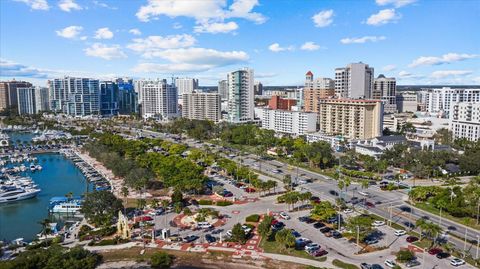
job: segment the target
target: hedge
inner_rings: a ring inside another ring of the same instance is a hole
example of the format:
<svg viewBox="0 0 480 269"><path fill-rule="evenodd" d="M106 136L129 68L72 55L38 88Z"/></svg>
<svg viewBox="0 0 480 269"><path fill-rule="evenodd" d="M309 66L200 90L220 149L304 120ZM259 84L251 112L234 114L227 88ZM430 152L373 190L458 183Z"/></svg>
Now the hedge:
<svg viewBox="0 0 480 269"><path fill-rule="evenodd" d="M212 205L213 203L213 201L211 200L199 200L198 203L200 205Z"/></svg>
<svg viewBox="0 0 480 269"><path fill-rule="evenodd" d="M228 201L220 201L216 202L216 205L219 206L229 206L233 204L232 202Z"/></svg>
<svg viewBox="0 0 480 269"><path fill-rule="evenodd" d="M257 214L254 214L246 217L246 222L258 222L260 218L261 217Z"/></svg>

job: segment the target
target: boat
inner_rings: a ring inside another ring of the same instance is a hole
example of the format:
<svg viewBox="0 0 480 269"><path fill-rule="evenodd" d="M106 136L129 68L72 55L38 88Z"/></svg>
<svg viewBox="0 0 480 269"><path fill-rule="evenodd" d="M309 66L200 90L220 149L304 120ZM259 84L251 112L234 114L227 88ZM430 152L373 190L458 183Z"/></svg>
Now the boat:
<svg viewBox="0 0 480 269"><path fill-rule="evenodd" d="M21 172L22 171L23 172L27 170L26 166L22 164L19 168Z"/></svg>
<svg viewBox="0 0 480 269"><path fill-rule="evenodd" d="M44 168L40 165L37 165L35 166L36 170L40 171Z"/></svg>
<svg viewBox="0 0 480 269"><path fill-rule="evenodd" d="M30 169L33 173L36 169L36 166L32 163L31 165L30 163Z"/></svg>
<svg viewBox="0 0 480 269"><path fill-rule="evenodd" d="M50 206L49 211L52 213L77 213L81 208L81 207L83 200L79 198L56 197L55 197L53 197L50 201Z"/></svg>
<svg viewBox="0 0 480 269"><path fill-rule="evenodd" d="M0 203L12 202L16 201L23 200L35 197L41 190L42 189L30 187L20 187L13 185L3 185L1 186L0 187Z"/></svg>

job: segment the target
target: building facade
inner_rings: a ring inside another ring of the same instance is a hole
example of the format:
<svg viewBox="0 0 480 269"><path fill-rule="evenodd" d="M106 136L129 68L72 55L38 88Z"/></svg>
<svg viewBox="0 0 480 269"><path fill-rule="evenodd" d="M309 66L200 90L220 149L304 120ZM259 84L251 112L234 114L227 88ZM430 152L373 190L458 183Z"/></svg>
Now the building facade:
<svg viewBox="0 0 480 269"><path fill-rule="evenodd" d="M410 91L405 91L403 92L398 92L396 95L397 110L401 113L406 112L416 112L418 109L418 95L416 92Z"/></svg>
<svg viewBox="0 0 480 269"><path fill-rule="evenodd" d="M212 121L216 123L221 120L221 98L220 94L216 93L193 92L193 93L184 94L183 96L182 117L194 120L208 120Z"/></svg>
<svg viewBox="0 0 480 269"><path fill-rule="evenodd" d="M18 115L28 115L35 114L36 112L35 99L35 87L29 87L27 88L19 88L15 89L17 90L16 96L17 94L17 99Z"/></svg>
<svg viewBox="0 0 480 269"><path fill-rule="evenodd" d="M49 89L45 87L35 87L35 109L36 109L35 113L37 113L50 110L49 109Z"/></svg>
<svg viewBox="0 0 480 269"><path fill-rule="evenodd" d="M263 84L261 82L257 81L256 83L255 81L254 88L254 95L262 95L263 93Z"/></svg>
<svg viewBox="0 0 480 269"><path fill-rule="evenodd" d="M449 118L450 110L453 103L462 102L480 103L480 89L472 89L458 88L442 87L444 88L433 89L429 89L422 92L422 102L424 102L426 112L433 114L437 114L445 118Z"/></svg>
<svg viewBox="0 0 480 269"><path fill-rule="evenodd" d="M117 78L116 81L118 88L118 113L122 115L129 115L138 113L138 95L134 88L134 84L132 79L127 79Z"/></svg>
<svg viewBox="0 0 480 269"><path fill-rule="evenodd" d="M461 103L453 103L451 109L449 125L449 128L452 132L454 139L465 138L471 141L476 141L480 140L480 103L459 102Z"/></svg>
<svg viewBox="0 0 480 269"><path fill-rule="evenodd" d="M372 94L372 99L381 99L384 104L384 113L393 113L397 112L396 95L396 79L392 77L388 78L381 74L374 81L374 86Z"/></svg>
<svg viewBox="0 0 480 269"><path fill-rule="evenodd" d="M100 110L102 116L111 116L118 115L119 111L119 107L118 103L119 97L119 91L117 83L110 81L100 81Z"/></svg>
<svg viewBox="0 0 480 269"><path fill-rule="evenodd" d="M370 67L366 64L359 62L361 63L352 63L343 68L335 68L335 94L339 97L343 98L362 99L367 99L372 98L373 85L374 81L374 68Z"/></svg>
<svg viewBox="0 0 480 269"><path fill-rule="evenodd" d="M335 96L335 81L329 78L325 78L321 77L314 79L313 74L310 70L306 74L305 84L303 91L303 107L306 112L319 112L319 103L320 99L331 98Z"/></svg>
<svg viewBox="0 0 480 269"><path fill-rule="evenodd" d="M262 128L272 130L276 132L276 133L287 134L295 136L303 135L309 132L316 132L317 113L306 112L264 108L261 114L262 124Z"/></svg>
<svg viewBox="0 0 480 269"><path fill-rule="evenodd" d="M231 72L227 75L228 87L228 121L234 123L242 123L249 122L254 120L254 73L253 69L244 68L236 71Z"/></svg>
<svg viewBox="0 0 480 269"><path fill-rule="evenodd" d="M297 102L297 100L293 99L285 99L279 96L272 96L269 101L268 103L268 107L271 109L275 109L290 110L292 109L292 106L296 106Z"/></svg>
<svg viewBox="0 0 480 269"><path fill-rule="evenodd" d="M63 77L65 78L54 79L49 81L49 87L50 109L55 112L62 112L72 116L78 117L94 115L100 115L100 83L98 79L85 78Z"/></svg>
<svg viewBox="0 0 480 269"><path fill-rule="evenodd" d="M218 83L218 92L220 95L222 100L228 100L228 84L227 80L220 80Z"/></svg>
<svg viewBox="0 0 480 269"><path fill-rule="evenodd" d="M175 81L175 85L177 89L178 95L180 98L184 95L182 94L191 93L196 89L197 89L199 85L198 83L198 79L190 78L176 78Z"/></svg>
<svg viewBox="0 0 480 269"><path fill-rule="evenodd" d="M8 81L0 82L0 111L4 111L6 109L10 109L10 108L16 111L18 110L17 105L18 107L17 88L27 88L32 87L32 84L28 82L12 80L13 81Z"/></svg>
<svg viewBox="0 0 480 269"><path fill-rule="evenodd" d="M176 85L168 84L166 79L162 80L159 79L155 80L141 80L137 81L138 89L140 98L141 108L141 114L144 119L152 118L158 120L167 121L178 116L177 104L178 100L177 90L175 86Z"/></svg>
<svg viewBox="0 0 480 269"><path fill-rule="evenodd" d="M320 101L320 110L319 114L320 132L329 135L341 135L351 139L368 139L381 136L383 128L383 103L379 100L365 100L343 99L325 99Z"/></svg>

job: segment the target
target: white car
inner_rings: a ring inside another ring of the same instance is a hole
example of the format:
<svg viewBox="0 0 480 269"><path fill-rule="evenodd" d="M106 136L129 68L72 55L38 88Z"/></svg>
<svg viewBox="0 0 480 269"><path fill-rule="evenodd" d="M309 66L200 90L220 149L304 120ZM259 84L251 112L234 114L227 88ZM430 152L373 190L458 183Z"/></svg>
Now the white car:
<svg viewBox="0 0 480 269"><path fill-rule="evenodd" d="M320 249L320 245L316 243L310 243L305 246L305 251L309 252L315 250Z"/></svg>
<svg viewBox="0 0 480 269"><path fill-rule="evenodd" d="M289 220L290 218L290 216L285 212L281 212L279 215L280 217L286 220Z"/></svg>
<svg viewBox="0 0 480 269"><path fill-rule="evenodd" d="M233 231L229 230L226 232L226 236L231 237L232 236L232 232Z"/></svg>
<svg viewBox="0 0 480 269"><path fill-rule="evenodd" d="M249 227L245 225L242 225L242 228L245 233L246 234L250 233L252 229Z"/></svg>
<svg viewBox="0 0 480 269"><path fill-rule="evenodd" d="M359 191L358 193L363 196L368 197L369 197L370 194L367 192Z"/></svg>
<svg viewBox="0 0 480 269"><path fill-rule="evenodd" d="M465 264L465 261L461 259L457 258L455 258L451 260L450 264L454 266L459 266Z"/></svg>
<svg viewBox="0 0 480 269"><path fill-rule="evenodd" d="M199 222L198 224L197 222L197 226L201 229L208 229L212 227L213 226L209 223L207 222Z"/></svg>
<svg viewBox="0 0 480 269"><path fill-rule="evenodd" d="M373 222L372 226L377 227L379 227L385 225L385 222L383 221L379 221L377 220Z"/></svg>
<svg viewBox="0 0 480 269"><path fill-rule="evenodd" d="M385 260L385 262L384 262L387 267L393 268L397 265L396 264L393 260Z"/></svg>
<svg viewBox="0 0 480 269"><path fill-rule="evenodd" d="M394 234L397 236L402 236L406 234L406 231L404 230L396 230Z"/></svg>
<svg viewBox="0 0 480 269"><path fill-rule="evenodd" d="M343 213L347 214L352 213L353 213L353 210L349 208L348 208L344 210L343 209Z"/></svg>

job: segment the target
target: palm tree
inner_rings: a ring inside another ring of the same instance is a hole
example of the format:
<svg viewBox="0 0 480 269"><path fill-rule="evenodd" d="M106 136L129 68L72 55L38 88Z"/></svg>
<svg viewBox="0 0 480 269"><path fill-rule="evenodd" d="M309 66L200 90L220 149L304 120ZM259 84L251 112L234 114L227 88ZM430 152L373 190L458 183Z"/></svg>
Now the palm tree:
<svg viewBox="0 0 480 269"><path fill-rule="evenodd" d="M415 226L419 228L420 228L420 241L422 240L423 232L423 231L427 224L426 220L424 218L420 218L416 220Z"/></svg>
<svg viewBox="0 0 480 269"><path fill-rule="evenodd" d="M41 235L45 236L45 240L47 237L47 235L51 233L50 223L51 223L49 219L47 218L46 218L38 223L43 226L42 227Z"/></svg>
<svg viewBox="0 0 480 269"><path fill-rule="evenodd" d="M150 205L152 208L157 208L159 206L159 202L158 199L154 198L155 199L151 200Z"/></svg>
<svg viewBox="0 0 480 269"><path fill-rule="evenodd" d="M127 197L129 195L129 191L127 187L125 186L124 185L121 189L121 193L123 196L125 200L124 203L125 203L125 207L124 207L126 211L127 202L128 204Z"/></svg>

